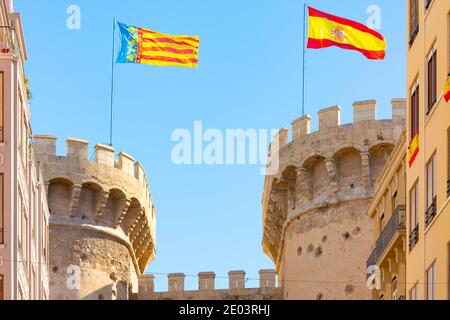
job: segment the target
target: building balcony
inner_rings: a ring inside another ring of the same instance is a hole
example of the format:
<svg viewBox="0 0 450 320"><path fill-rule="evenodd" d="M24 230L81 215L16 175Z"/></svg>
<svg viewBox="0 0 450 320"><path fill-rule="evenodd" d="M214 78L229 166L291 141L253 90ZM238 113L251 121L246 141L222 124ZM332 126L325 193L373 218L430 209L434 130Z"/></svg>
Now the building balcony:
<svg viewBox="0 0 450 320"><path fill-rule="evenodd" d="M4 54L9 53L20 54L20 51L15 31L12 27L6 26L0 26L0 53Z"/></svg>
<svg viewBox="0 0 450 320"><path fill-rule="evenodd" d="M428 227L435 217L437 212L436 207L436 202L437 200L435 195L432 202L428 208L425 214L425 223L426 227Z"/></svg>
<svg viewBox="0 0 450 320"><path fill-rule="evenodd" d="M385 227L382 232L376 243L375 248L367 261L367 267L379 264L380 259L386 252L392 242L401 231L406 229L405 222L406 224L406 206L400 204L396 209Z"/></svg>
<svg viewBox="0 0 450 320"><path fill-rule="evenodd" d="M22 78L24 78L24 58L23 53L20 46L17 34L15 29L9 26L0 26L0 56L7 55L11 57L17 57L19 61L19 69L21 73Z"/></svg>

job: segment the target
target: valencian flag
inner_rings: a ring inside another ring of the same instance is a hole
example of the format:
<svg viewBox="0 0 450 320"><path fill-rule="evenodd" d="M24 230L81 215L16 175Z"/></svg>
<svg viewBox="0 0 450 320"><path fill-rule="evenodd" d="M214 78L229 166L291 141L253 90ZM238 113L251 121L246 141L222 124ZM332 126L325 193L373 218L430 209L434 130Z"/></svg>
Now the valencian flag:
<svg viewBox="0 0 450 320"><path fill-rule="evenodd" d="M450 72L447 77L447 79L444 86L444 97L446 102L450 101Z"/></svg>
<svg viewBox="0 0 450 320"><path fill-rule="evenodd" d="M308 7L309 15L309 22L308 43L307 47L313 49L318 49L336 46L344 49L360 51L367 59L379 60L383 60L385 57L386 42L382 35L362 24L354 21L339 17Z"/></svg>
<svg viewBox="0 0 450 320"><path fill-rule="evenodd" d="M117 59L117 63L129 63L146 64L160 66L170 66L189 67L194 68L198 66L198 58L199 36L170 35L157 32L142 28L126 25L127 24L118 23L121 36L121 48Z"/></svg>

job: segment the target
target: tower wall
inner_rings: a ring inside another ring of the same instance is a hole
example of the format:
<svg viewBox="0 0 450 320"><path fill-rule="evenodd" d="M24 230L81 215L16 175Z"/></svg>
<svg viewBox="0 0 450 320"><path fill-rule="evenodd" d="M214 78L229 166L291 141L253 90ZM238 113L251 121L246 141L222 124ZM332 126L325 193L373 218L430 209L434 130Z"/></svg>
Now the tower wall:
<svg viewBox="0 0 450 320"><path fill-rule="evenodd" d="M265 252L275 263L285 299L370 299L370 293L365 284L366 276L365 263L373 245L372 224L366 213L367 207L374 191L374 184L405 124L404 116L405 100L395 98L392 102L393 120L376 120L376 100L358 102L354 104L354 123L341 126L340 119L341 108L336 106L319 111L319 130L312 133L310 129L311 117L305 116L293 122L293 141L287 142L283 139L277 143L273 143L269 153L273 159L274 154L279 155L279 167L276 173L265 178L263 201L263 247ZM278 136L286 136L286 128Z"/></svg>
<svg viewBox="0 0 450 320"><path fill-rule="evenodd" d="M144 170L132 157L122 152L115 159L115 150L109 146L95 145L95 161L88 161L88 142L80 139L67 138L67 152L65 157L56 155L56 137L39 135L35 137L36 158L40 163L46 186L50 212L50 237L49 241L50 273L50 299L106 299L127 299L138 290L138 278L155 255L155 232L156 216Z"/></svg>

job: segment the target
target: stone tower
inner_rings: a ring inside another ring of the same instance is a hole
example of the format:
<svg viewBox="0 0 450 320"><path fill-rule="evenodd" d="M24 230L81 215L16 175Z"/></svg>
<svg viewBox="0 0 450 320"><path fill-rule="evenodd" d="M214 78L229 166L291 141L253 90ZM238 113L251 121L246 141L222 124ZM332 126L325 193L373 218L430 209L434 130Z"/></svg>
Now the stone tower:
<svg viewBox="0 0 450 320"><path fill-rule="evenodd" d="M49 255L50 259L50 299L106 299L129 299L132 293L138 293L138 277L143 274L147 265L155 256L155 222L156 216L143 167L122 151L115 160L115 149L104 145L95 145L95 161L88 161L88 142L77 139L67 139L67 155L63 157L56 155L56 137L40 135L35 137L35 146L36 158L40 163L47 189L50 217Z"/></svg>
<svg viewBox="0 0 450 320"><path fill-rule="evenodd" d="M373 245L373 228L366 210L374 191L374 184L405 124L405 99L393 99L392 104L393 120L376 120L376 101L372 100L354 103L354 120L352 124L340 125L341 108L336 106L319 111L319 128L317 132L311 132L310 125L311 117L305 116L292 123L292 142L288 143L288 129L281 129L270 148L269 153L273 159L274 154L279 154L279 165L276 173L265 178L263 198L263 249L276 265L277 270L285 299L370 299L371 295L366 286L366 261Z"/></svg>

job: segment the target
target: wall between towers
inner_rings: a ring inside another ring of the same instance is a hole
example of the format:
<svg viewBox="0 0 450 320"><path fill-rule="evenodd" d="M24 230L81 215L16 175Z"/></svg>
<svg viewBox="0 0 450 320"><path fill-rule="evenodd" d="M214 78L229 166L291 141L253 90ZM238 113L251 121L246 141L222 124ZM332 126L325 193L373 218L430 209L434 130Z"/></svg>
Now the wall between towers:
<svg viewBox="0 0 450 320"><path fill-rule="evenodd" d="M168 274L168 292L154 292L154 275L150 274L144 275L139 278L139 293L133 297L138 300L282 300L282 289L276 285L276 274L274 270L259 270L259 288L246 288L246 284L247 280L245 271L238 270L228 272L229 285L229 289L215 289L215 278L216 276L214 272L200 272L198 275L198 290L185 290L184 282L185 280L185 274L181 273L174 273Z"/></svg>

